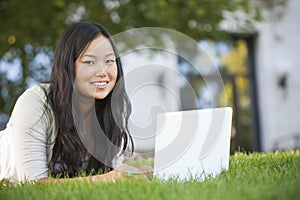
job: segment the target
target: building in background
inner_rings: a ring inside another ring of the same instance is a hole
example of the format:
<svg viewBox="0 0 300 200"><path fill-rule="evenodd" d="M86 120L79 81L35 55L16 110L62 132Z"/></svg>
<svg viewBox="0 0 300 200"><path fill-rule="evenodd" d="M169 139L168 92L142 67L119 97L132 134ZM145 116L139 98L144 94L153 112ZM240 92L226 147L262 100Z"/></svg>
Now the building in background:
<svg viewBox="0 0 300 200"><path fill-rule="evenodd" d="M300 29L300 1L294 0L253 0L253 5L260 8L263 21L257 22L240 11L233 13L224 12L225 19L220 25L222 29L231 33L232 37L230 41L200 41L199 45L204 49L206 56L200 53L188 59L173 55L157 57L155 62L163 66L161 72L166 72L157 74L159 70L154 73L144 70L144 77L138 77L145 80L151 79L163 83L168 83L168 87L172 87L176 93L180 90L180 104L175 104L170 101L174 96L166 96L158 94L160 90L148 90L149 94L140 95L141 100L133 99L134 114L138 120L155 120L154 111L168 111L156 105L176 105L169 110L178 109L182 110L211 107L230 106L234 108L233 128L231 146L232 153L237 150L254 151L272 151L280 149L295 149L300 148L300 77L299 57L300 53L300 41L299 37ZM137 139L137 152L154 151L154 137L152 128L152 134L144 132L141 137ZM167 70L162 70L166 66L173 66L187 79L186 84L178 84L181 80L175 76L165 81ZM223 86L218 83L218 74L205 70L209 62L206 62L208 57L212 59L211 63L216 65L223 79ZM147 102L153 106L152 115L151 111L143 109ZM226 102L220 100L224 92L226 92ZM192 64L198 68L195 74ZM139 61L141 64L153 61ZM151 95L152 99L147 96Z"/></svg>
<svg viewBox="0 0 300 200"><path fill-rule="evenodd" d="M300 64L299 60L300 50L300 40L299 36L300 30L300 1L296 0L261 0L263 8L263 15L264 19L257 27L257 40L255 45L256 69L258 92L261 134L261 149L264 151L270 151L278 149L300 148L300 95Z"/></svg>
<svg viewBox="0 0 300 200"><path fill-rule="evenodd" d="M227 83L231 83L230 90L225 91L231 95L230 100L234 108L234 131L232 143L234 150L242 149L252 151L272 151L280 149L300 149L300 106L299 102L300 98L300 69L299 65L300 45L300 40L299 36L300 30L300 1L294 0L253 0L253 6L258 7L261 11L262 21L256 23L249 15L245 15L241 10L234 13L224 12L225 20L220 24L222 28L232 34L231 53L235 54L232 59L223 60L221 71L226 88ZM243 59L247 67L243 66ZM223 55L215 55L219 58ZM234 63L238 65L234 68Z"/></svg>

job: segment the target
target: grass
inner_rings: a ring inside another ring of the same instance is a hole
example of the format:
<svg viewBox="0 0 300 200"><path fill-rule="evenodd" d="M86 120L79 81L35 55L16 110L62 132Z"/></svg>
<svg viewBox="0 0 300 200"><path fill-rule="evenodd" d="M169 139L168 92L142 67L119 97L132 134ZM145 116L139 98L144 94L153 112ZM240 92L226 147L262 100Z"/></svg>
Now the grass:
<svg viewBox="0 0 300 200"><path fill-rule="evenodd" d="M228 171L224 171L214 179L208 179L202 182L190 181L182 183L172 180L164 182L154 179L150 182L144 179L125 180L107 184L101 183L66 182L66 183L42 185L43 184L26 184L15 186L0 186L0 199L75 199L173 199L254 199L298 199L300 196L300 151L287 151L285 152L263 153L253 153L249 154L243 153L236 153L230 157L230 166ZM135 165L144 164L151 164L152 161L149 159Z"/></svg>

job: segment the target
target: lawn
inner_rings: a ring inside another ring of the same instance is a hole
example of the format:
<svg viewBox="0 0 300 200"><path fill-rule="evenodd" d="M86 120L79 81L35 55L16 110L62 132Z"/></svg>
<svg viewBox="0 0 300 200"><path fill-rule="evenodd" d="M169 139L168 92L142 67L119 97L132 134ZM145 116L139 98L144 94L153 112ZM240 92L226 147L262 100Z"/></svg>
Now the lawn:
<svg viewBox="0 0 300 200"><path fill-rule="evenodd" d="M300 151L286 151L284 152L262 153L253 153L249 154L243 153L236 153L230 157L230 163L229 170L223 172L214 179L208 179L202 182L190 181L182 183L172 180L164 182L154 179L150 182L144 179L125 180L107 184L103 183L66 182L66 183L42 185L43 184L27 184L16 186L0 186L0 199L75 199L173 199L223 199L284 199L300 199ZM150 163L149 159L144 162Z"/></svg>

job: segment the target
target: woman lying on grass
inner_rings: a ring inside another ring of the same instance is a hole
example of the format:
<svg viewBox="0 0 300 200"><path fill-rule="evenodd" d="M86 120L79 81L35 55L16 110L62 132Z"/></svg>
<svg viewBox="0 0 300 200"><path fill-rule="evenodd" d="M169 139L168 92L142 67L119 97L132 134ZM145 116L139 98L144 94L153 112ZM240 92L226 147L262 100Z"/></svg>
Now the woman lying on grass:
<svg viewBox="0 0 300 200"><path fill-rule="evenodd" d="M121 178L134 175L145 176L142 170L122 164L124 152L130 143L133 151L132 138L128 130L128 119L131 112L131 105L125 90L122 66L110 34L105 28L98 24L91 22L82 22L72 26L63 33L57 44L50 81L28 89L18 98L6 129L0 132L0 180L5 179L15 182L34 181L48 182L51 178L55 182L64 181L66 176L70 180L83 180L111 182ZM82 174L92 175L87 177L77 177Z"/></svg>

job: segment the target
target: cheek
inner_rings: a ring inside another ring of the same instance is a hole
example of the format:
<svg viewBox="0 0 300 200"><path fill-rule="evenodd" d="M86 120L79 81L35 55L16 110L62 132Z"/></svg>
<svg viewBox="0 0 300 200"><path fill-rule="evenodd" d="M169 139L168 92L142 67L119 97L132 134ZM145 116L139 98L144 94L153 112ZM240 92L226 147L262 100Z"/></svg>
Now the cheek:
<svg viewBox="0 0 300 200"><path fill-rule="evenodd" d="M116 64L112 71L112 77L115 79L117 79L118 73L118 68Z"/></svg>
<svg viewBox="0 0 300 200"><path fill-rule="evenodd" d="M75 80L82 81L89 79L90 75L90 73L88 71L84 70L80 70L75 77Z"/></svg>
<svg viewBox="0 0 300 200"><path fill-rule="evenodd" d="M79 65L80 66L76 66L75 69L74 74L75 72L74 78L75 76L75 81L82 81L87 80L93 75L93 71L92 70L88 68L82 67Z"/></svg>
<svg viewBox="0 0 300 200"><path fill-rule="evenodd" d="M109 77L110 81L113 82L113 81L115 82L117 78L118 74L118 70L117 66L109 66L111 67L107 68L106 72Z"/></svg>

